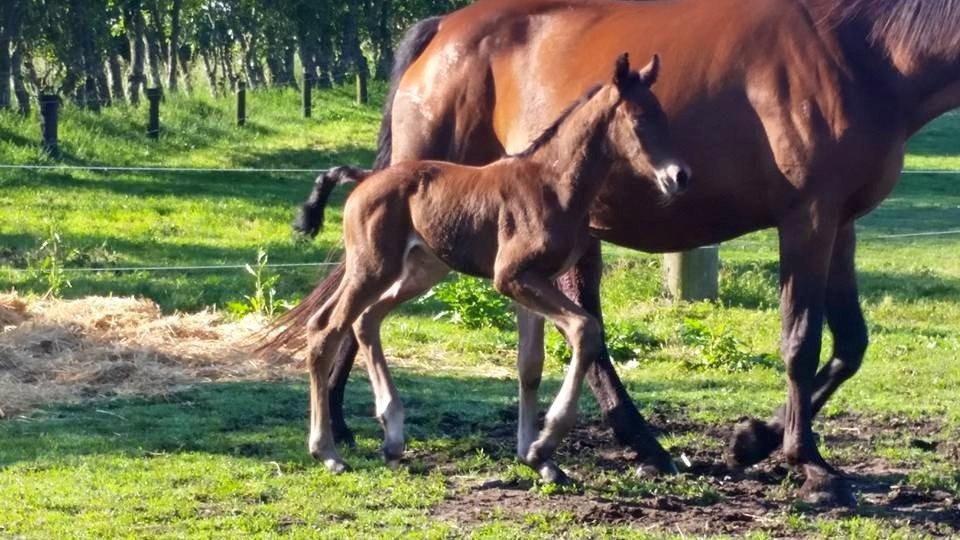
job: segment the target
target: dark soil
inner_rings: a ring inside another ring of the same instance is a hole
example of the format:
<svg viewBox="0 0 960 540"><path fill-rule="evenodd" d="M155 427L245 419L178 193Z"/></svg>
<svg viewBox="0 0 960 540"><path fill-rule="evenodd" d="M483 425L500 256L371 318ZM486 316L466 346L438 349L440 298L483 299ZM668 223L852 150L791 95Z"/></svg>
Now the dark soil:
<svg viewBox="0 0 960 540"><path fill-rule="evenodd" d="M675 448L672 452L684 474L710 486L721 495L705 501L672 495L652 495L645 497L621 497L590 487L599 470L632 474L634 455L617 444L611 431L596 423L576 428L559 452L558 461L574 477L586 485L547 496L528 482L507 483L498 478L452 486L455 494L435 509L434 516L468 528L487 523L493 515L518 518L534 513L567 512L580 524L622 525L683 535L725 534L736 535L762 531L779 538L803 537L806 532L789 527L786 517L790 512L812 518L835 519L859 515L888 521L890 526L910 526L915 533L954 537L960 534L960 503L953 493L908 486L905 481L910 467L898 466L872 454L875 441L900 434L912 448L937 453L937 458L956 463L960 448L956 434L945 434L939 426L930 422L839 417L820 422L821 441L838 455L832 461L843 469L852 482L860 504L855 509L817 508L797 501L793 496L803 479L787 470L779 454L740 474L730 470L723 462L723 448L731 429L677 420L675 414L652 414L652 424L663 434L702 433L716 442L707 448ZM512 449L512 441L502 439L513 434L496 433L491 448Z"/></svg>

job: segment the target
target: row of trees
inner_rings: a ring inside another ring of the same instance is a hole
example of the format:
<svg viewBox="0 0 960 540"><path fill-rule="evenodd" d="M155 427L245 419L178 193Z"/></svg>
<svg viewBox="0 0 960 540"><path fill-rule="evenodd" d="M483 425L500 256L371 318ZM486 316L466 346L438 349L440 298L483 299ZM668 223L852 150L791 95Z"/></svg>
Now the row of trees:
<svg viewBox="0 0 960 540"><path fill-rule="evenodd" d="M211 0L0 0L0 108L11 108L15 103L23 113L29 112L32 95L48 91L70 98L80 105L95 109L116 102L139 103L145 87L159 87L168 92L191 91L205 79L205 86L215 93L234 89L238 81L245 80L249 86L296 86L301 67L321 88L341 83L349 76L387 78L392 62L394 44L407 26L426 16L446 12L465 4L467 0Z"/></svg>

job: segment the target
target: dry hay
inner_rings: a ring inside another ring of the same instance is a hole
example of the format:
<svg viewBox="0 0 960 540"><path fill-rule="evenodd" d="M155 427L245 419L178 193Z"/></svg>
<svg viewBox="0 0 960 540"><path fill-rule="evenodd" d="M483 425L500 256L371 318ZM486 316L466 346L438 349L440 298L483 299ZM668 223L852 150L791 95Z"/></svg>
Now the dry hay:
<svg viewBox="0 0 960 540"><path fill-rule="evenodd" d="M113 297L91 297L72 301L33 299L8 294L0 296L0 418L9 418L40 405L114 396L166 394L197 382L242 380L270 380L302 374L300 364L288 356L263 360L252 355L246 346L252 335L263 327L263 319L251 316L237 322L215 311L165 316L151 300Z"/></svg>

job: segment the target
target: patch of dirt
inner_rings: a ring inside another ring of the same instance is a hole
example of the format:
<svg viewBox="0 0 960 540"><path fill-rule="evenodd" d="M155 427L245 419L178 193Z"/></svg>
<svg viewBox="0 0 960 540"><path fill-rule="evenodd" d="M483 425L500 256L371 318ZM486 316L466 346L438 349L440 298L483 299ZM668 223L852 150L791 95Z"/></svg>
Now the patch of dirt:
<svg viewBox="0 0 960 540"><path fill-rule="evenodd" d="M254 357L245 347L251 337L263 327L263 321L253 316L236 322L213 310L190 315L164 315L154 302L142 299L90 297L72 301L29 299L13 294L0 295L0 419L14 417L36 407L51 403L72 402L114 396L168 394L197 382L241 380L270 380L301 376L302 364L289 356L273 358L267 361Z"/></svg>
<svg viewBox="0 0 960 540"><path fill-rule="evenodd" d="M531 513L570 513L579 524L621 525L682 535L738 535L761 531L775 538L805 537L805 531L789 528L786 517L791 511L812 519L860 516L880 519L897 526L910 526L915 532L938 536L960 535L960 502L947 492L925 490L903 484L909 471L870 454L871 442L880 437L890 438L891 430L899 430L905 437L942 435L942 428L929 422L882 421L852 417L833 418L820 424L827 444L841 454L850 449L858 457L836 461L850 477L860 504L856 509L822 509L798 503L793 499L801 479L784 468L779 454L739 475L724 465L722 452L731 429L679 420L675 413L652 413L651 422L661 434L705 436L711 444L675 448L671 451L688 481L704 485L720 496L705 499L672 494L667 481L663 493L644 496L620 496L599 488L597 475L613 471L627 477L633 474L633 454L616 443L610 430L596 423L578 427L559 450L557 461L575 478L586 483L577 491L547 496L527 482L509 483L496 479L451 485L453 495L433 510L434 516L468 529L488 522L494 516L508 517L520 522ZM950 452L949 445L940 444L937 452ZM505 441L497 447L511 448ZM684 455L689 465L679 463Z"/></svg>

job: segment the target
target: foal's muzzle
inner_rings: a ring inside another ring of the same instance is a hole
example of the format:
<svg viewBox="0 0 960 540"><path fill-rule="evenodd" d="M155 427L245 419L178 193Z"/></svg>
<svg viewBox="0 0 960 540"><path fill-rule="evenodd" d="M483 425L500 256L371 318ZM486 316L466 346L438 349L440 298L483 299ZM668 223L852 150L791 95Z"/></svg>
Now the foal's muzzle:
<svg viewBox="0 0 960 540"><path fill-rule="evenodd" d="M656 179L659 187L666 196L671 197L679 195L685 192L689 187L691 179L691 173L690 169L687 165L679 163L671 163L656 170Z"/></svg>

